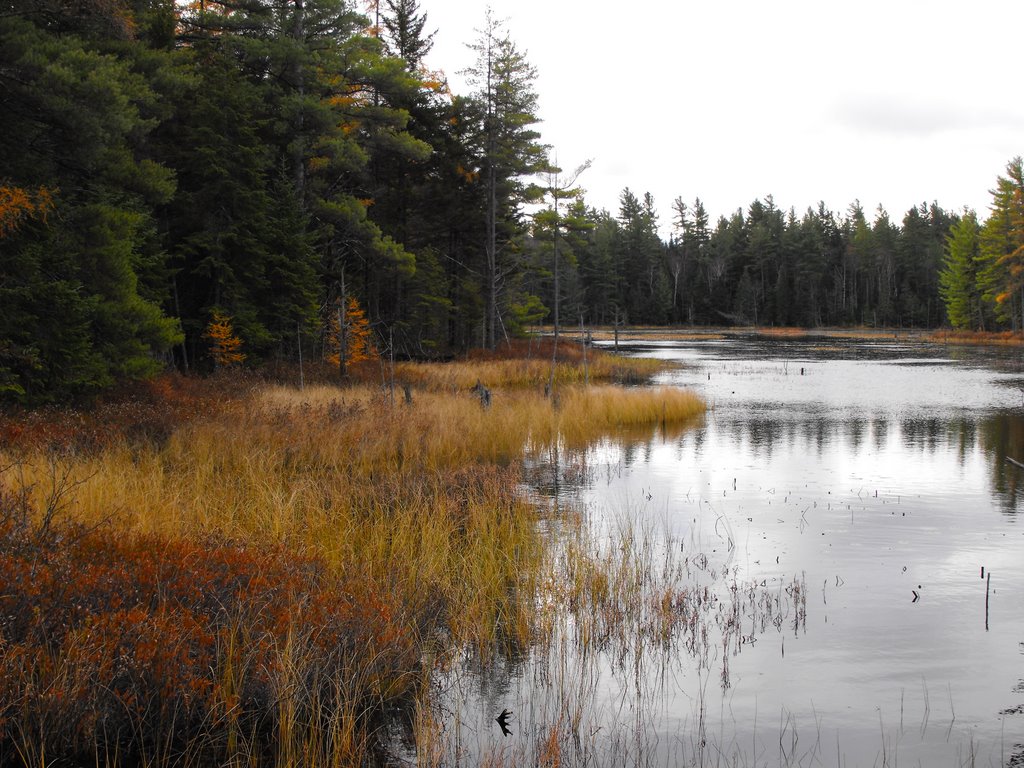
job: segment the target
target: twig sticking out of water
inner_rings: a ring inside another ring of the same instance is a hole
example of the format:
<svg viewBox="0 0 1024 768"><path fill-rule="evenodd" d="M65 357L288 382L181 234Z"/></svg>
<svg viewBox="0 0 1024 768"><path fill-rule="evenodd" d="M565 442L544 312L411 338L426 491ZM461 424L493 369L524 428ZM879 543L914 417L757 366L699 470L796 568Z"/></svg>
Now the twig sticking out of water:
<svg viewBox="0 0 1024 768"><path fill-rule="evenodd" d="M989 629L989 612L990 590L991 571L990 570L986 577L986 586L985 609L985 628L987 632Z"/></svg>
<svg viewBox="0 0 1024 768"><path fill-rule="evenodd" d="M921 736L923 738L928 726L928 722L930 717L930 704L929 693L926 681L922 675L923 696L924 702L924 710L921 728Z"/></svg>

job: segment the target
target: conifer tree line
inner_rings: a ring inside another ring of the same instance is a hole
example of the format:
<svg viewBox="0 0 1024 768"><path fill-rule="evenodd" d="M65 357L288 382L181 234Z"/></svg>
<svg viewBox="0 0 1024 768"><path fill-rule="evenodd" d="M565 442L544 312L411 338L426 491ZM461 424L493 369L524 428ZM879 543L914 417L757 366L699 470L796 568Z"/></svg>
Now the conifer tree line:
<svg viewBox="0 0 1024 768"><path fill-rule="evenodd" d="M999 178L989 219L920 204L894 223L885 212L782 211L769 196L712 223L699 199L671 204L672 237L663 241L654 199L623 190L618 212L595 210L583 197L586 163L573 174L558 168L540 134L535 71L502 22L486 11L471 48L467 94L452 93L443 74L427 68L433 30L419 0L219 0L7 0L0 22L0 400L33 404L71 400L173 365L184 372L304 358L332 361L344 375L346 362L378 352L417 358L445 357L476 346L492 346L539 323L580 324L640 323L954 326L993 330L1024 326L1020 159Z"/></svg>

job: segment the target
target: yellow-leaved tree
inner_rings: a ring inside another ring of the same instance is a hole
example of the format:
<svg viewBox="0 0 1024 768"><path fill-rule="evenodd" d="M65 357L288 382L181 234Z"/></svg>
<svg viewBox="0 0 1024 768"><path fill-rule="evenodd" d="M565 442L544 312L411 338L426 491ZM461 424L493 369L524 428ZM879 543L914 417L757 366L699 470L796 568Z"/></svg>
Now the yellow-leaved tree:
<svg viewBox="0 0 1024 768"><path fill-rule="evenodd" d="M325 328L324 356L327 361L338 367L342 376L347 375L347 365L378 359L378 353L373 341L373 332L366 314L355 297L349 297L346 303L344 313L340 312L341 301L336 301L327 313Z"/></svg>
<svg viewBox="0 0 1024 768"><path fill-rule="evenodd" d="M214 309L211 314L211 320L204 333L204 337L210 340L211 345L210 352L216 368L220 369L242 363L245 359L245 354L241 352L242 340L235 335L230 317L218 309Z"/></svg>
<svg viewBox="0 0 1024 768"><path fill-rule="evenodd" d="M54 207L53 193L47 187L41 186L35 190L29 190L16 186L0 185L0 240L14 233L27 218L39 218L45 222L46 216Z"/></svg>

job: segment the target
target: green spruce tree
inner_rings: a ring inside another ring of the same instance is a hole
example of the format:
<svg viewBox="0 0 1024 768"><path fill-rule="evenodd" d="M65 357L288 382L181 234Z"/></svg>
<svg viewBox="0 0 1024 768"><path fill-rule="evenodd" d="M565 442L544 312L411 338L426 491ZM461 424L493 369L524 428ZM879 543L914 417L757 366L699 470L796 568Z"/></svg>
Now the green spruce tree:
<svg viewBox="0 0 1024 768"><path fill-rule="evenodd" d="M967 210L957 223L951 228L947 240L944 264L939 277L941 295L946 307L947 316L953 329L974 330L985 330L982 298L978 286L978 275L980 248L980 229L975 212Z"/></svg>

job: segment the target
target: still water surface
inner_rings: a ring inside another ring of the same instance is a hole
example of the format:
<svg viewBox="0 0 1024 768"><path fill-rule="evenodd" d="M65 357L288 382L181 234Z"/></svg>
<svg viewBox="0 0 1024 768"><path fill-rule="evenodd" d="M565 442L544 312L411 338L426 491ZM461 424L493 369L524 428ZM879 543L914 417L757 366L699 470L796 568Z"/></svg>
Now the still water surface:
<svg viewBox="0 0 1024 768"><path fill-rule="evenodd" d="M531 653L440 680L455 725L451 762L544 762L543 736L561 727L574 743L561 749L563 765L1008 765L1024 739L1024 471L1006 459L1024 460L1024 361L1019 351L948 348L923 344L834 341L797 342L729 341L653 342L626 351L679 363L658 383L697 390L711 406L705 418L689 429L607 438L574 459L564 454L536 468L536 491L559 505L581 504L598 539L614 549L623 518L659 541L652 566L673 561L688 590L707 584L723 595L718 614L729 610L729 591L749 594L741 643L705 645L704 663L678 643L628 663L610 647L598 661L570 641L543 660ZM505 706L514 711L514 736L503 739L492 719ZM775 599L774 623L749 606ZM580 620L565 616L567 637Z"/></svg>

